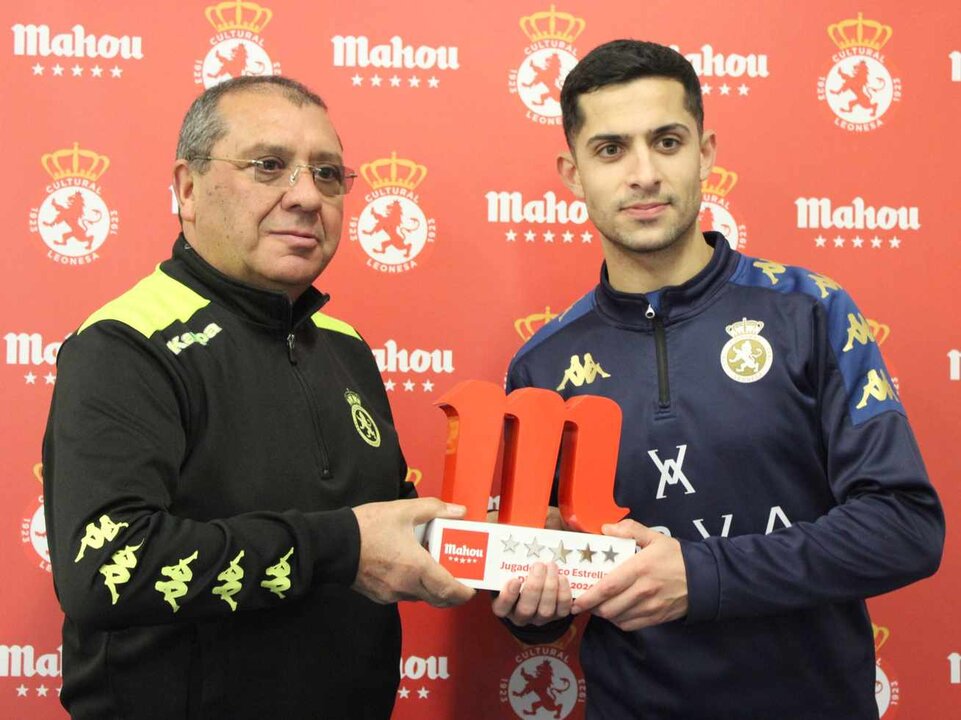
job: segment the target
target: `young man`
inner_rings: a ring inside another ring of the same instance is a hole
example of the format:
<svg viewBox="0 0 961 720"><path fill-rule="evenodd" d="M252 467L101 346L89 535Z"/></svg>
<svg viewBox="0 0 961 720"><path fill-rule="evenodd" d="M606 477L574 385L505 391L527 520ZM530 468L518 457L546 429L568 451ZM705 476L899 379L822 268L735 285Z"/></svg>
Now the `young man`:
<svg viewBox="0 0 961 720"><path fill-rule="evenodd" d="M529 341L510 364L508 389L531 386L559 389L565 370L587 352L603 370L592 383L563 389L562 395L596 394L617 400L624 418L614 498L630 515L604 532L636 539L641 551L572 603L567 583L554 566L538 566L527 579L509 582L493 607L526 642L550 641L565 630L570 613L592 613L581 647L589 718L648 718L679 720L876 720L873 635L864 600L932 574L939 565L944 539L944 516L874 339L850 297L828 277L738 254L721 234L699 232L700 185L714 166L716 135L704 129L699 82L691 65L675 51L652 43L622 40L596 47L569 73L562 91L563 121L570 151L557 159L564 183L583 201L602 238L604 258L600 284Z"/></svg>
<svg viewBox="0 0 961 720"><path fill-rule="evenodd" d="M58 359L58 380L44 442L45 507L55 587L64 610L62 702L74 718L365 718L387 720L399 681L400 625L395 601L419 598L441 607L463 602L474 594L443 570L415 540L413 526L435 517L456 517L464 511L430 498L414 499L381 379L369 348L354 328L319 311L329 298L311 286L336 252L342 226L343 200L354 174L343 165L341 143L320 98L298 83L280 77L243 77L210 88L194 102L183 121L173 174L183 228L170 258L132 289L93 314L62 347Z"/></svg>

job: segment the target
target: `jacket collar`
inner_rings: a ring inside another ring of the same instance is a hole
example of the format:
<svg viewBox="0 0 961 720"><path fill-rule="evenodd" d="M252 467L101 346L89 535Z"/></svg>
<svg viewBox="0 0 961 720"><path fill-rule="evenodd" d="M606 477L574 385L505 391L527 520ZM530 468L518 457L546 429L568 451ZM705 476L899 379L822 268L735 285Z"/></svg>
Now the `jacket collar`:
<svg viewBox="0 0 961 720"><path fill-rule="evenodd" d="M723 235L714 231L704 233L705 242L713 248L713 254L707 265L693 277L681 285L662 288L658 314L665 324L677 321L697 312L713 298L736 269L741 254L732 250ZM645 314L650 306L645 294L620 292L610 285L606 262L601 267L601 279L595 290L595 303L601 316L619 325L642 328L651 328L652 322Z"/></svg>
<svg viewBox="0 0 961 720"><path fill-rule="evenodd" d="M181 233L174 244L172 260L163 264L163 270L176 279L190 286L202 295L251 322L285 333L289 332L322 307L330 299L311 285L293 304L285 293L260 289L238 281L220 272L204 260L189 244Z"/></svg>

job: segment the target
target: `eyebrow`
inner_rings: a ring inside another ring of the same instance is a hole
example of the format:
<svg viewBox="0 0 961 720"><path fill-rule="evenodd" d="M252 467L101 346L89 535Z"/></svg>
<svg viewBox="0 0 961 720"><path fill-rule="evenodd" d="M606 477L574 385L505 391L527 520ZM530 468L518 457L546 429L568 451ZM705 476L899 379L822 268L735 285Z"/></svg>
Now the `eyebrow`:
<svg viewBox="0 0 961 720"><path fill-rule="evenodd" d="M692 134L690 129L684 123L671 123L650 130L645 133L645 136L650 139L672 132L679 132L688 135ZM601 133L590 137L587 141L587 146L600 142L618 142L622 143L628 141L631 135L616 133Z"/></svg>
<svg viewBox="0 0 961 720"><path fill-rule="evenodd" d="M282 156L290 156L294 154L289 147L282 145L261 142L247 148L244 152L250 154L270 154ZM342 157L340 153L328 151L322 151L313 154L309 157L311 162L333 162L338 164L342 164Z"/></svg>

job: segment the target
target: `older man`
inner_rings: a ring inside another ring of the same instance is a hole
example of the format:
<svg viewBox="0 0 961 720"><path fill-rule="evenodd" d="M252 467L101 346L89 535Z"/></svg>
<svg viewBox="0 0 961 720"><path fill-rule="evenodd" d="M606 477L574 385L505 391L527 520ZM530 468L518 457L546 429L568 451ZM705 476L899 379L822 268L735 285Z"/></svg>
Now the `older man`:
<svg viewBox="0 0 961 720"><path fill-rule="evenodd" d="M320 311L329 298L311 286L336 252L352 171L343 165L342 146L322 100L297 82L272 77L234 79L208 90L193 103L183 122L173 175L183 227L170 258L137 285L90 316L60 350L57 384L44 443L46 513L55 586L66 615L63 632L64 682L61 700L74 718L389 717L396 692L401 638L396 600L421 599L438 606L457 604L472 596L417 545L412 527L435 517L457 517L463 511L434 499L415 499L377 368L366 343L351 326Z"/></svg>

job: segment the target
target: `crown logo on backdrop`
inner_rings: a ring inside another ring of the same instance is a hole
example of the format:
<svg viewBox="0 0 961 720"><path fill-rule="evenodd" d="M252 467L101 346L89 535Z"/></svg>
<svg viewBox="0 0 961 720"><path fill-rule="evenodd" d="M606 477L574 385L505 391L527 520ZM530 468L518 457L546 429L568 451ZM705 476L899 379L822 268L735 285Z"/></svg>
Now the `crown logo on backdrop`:
<svg viewBox="0 0 961 720"><path fill-rule="evenodd" d="M425 178L427 174L427 168L409 159L397 158L396 152L392 152L390 158L383 158L361 165L360 170L361 175L373 190L385 187L402 187L412 192Z"/></svg>
<svg viewBox="0 0 961 720"><path fill-rule="evenodd" d="M875 650L877 654L885 643L886 643L890 635L889 629L885 627L876 625L872 623Z"/></svg>
<svg viewBox="0 0 961 720"><path fill-rule="evenodd" d="M763 321L751 320L745 318L725 327L726 331L729 335L735 338L742 336L755 335L759 335L764 326Z"/></svg>
<svg viewBox="0 0 961 720"><path fill-rule="evenodd" d="M541 327L557 317L557 314L551 312L549 306L546 306L544 312L531 314L523 318L517 319L514 324L514 328L521 338L525 342L531 338Z"/></svg>
<svg viewBox="0 0 961 720"><path fill-rule="evenodd" d="M71 149L61 149L52 153L44 154L41 158L41 163L47 173L56 181L66 177L78 177L92 181L96 181L106 172L110 165L110 161L108 157L90 150L81 149L76 141Z"/></svg>
<svg viewBox="0 0 961 720"><path fill-rule="evenodd" d="M873 319L868 319L867 321L870 327L873 336L879 346L887 339L890 333L890 327Z"/></svg>
<svg viewBox="0 0 961 720"><path fill-rule="evenodd" d="M860 11L857 18L849 18L829 26L827 32L832 41L842 50L852 47L867 47L879 51L891 38L893 34L892 27L875 20L864 19Z"/></svg>
<svg viewBox="0 0 961 720"><path fill-rule="evenodd" d="M218 32L230 30L248 30L260 34L272 18L272 11L269 9L249 0L225 0L215 5L209 6L205 9L205 16Z"/></svg>
<svg viewBox="0 0 961 720"><path fill-rule="evenodd" d="M36 463L33 467L33 473L35 478L39 483L43 483L43 463Z"/></svg>
<svg viewBox="0 0 961 720"><path fill-rule="evenodd" d="M551 5L550 10L537 12L521 18L520 25L523 32L534 42L550 39L561 40L571 45L584 30L586 25L585 20L567 12L558 12L555 5Z"/></svg>
<svg viewBox="0 0 961 720"><path fill-rule="evenodd" d="M706 194L713 194L722 197L726 196L734 187L737 184L739 176L736 172L730 171L718 166L714 166L711 173L708 178L703 181L702 186L702 191Z"/></svg>

